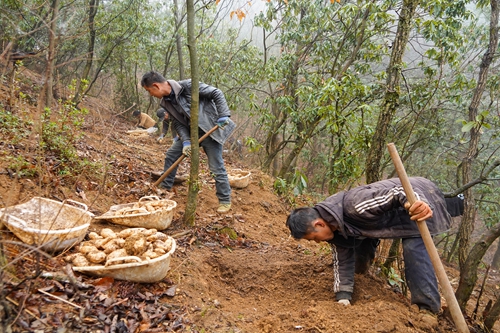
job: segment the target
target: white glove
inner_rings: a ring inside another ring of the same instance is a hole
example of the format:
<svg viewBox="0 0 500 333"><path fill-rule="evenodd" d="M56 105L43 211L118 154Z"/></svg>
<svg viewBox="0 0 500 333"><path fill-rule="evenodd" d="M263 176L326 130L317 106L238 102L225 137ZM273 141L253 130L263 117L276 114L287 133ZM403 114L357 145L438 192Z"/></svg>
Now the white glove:
<svg viewBox="0 0 500 333"><path fill-rule="evenodd" d="M338 301L338 303L344 305L344 306L348 306L350 305L350 301L347 299L342 299Z"/></svg>

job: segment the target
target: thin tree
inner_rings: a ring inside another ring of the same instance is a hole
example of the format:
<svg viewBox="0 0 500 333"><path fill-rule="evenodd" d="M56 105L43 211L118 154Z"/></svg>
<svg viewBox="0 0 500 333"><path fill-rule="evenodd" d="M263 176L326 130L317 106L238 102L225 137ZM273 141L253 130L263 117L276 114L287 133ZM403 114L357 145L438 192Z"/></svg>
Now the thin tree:
<svg viewBox="0 0 500 333"><path fill-rule="evenodd" d="M184 66L182 46L182 40L180 32L180 27L182 23L181 17L179 9L178 0L174 0L173 4L174 8L175 26L175 35L176 47L179 65L179 79L181 80L185 79L185 73L184 75L185 70ZM193 29L194 31L194 26Z"/></svg>
<svg viewBox="0 0 500 333"><path fill-rule="evenodd" d="M462 171L463 183L469 183L473 178L473 167L478 151L479 142L481 135L481 127L482 123L477 121L479 106L484 92L486 88L489 68L495 56L498 45L498 28L499 12L497 0L490 1L491 10L489 43L488 48L484 54L481 62L477 84L469 107L468 121L476 124L470 130L470 138L468 150L462 161ZM460 225L458 234L459 240L458 256L461 274L465 274L464 269L464 265L468 255L470 246L469 241L474 228L474 223L476 212L475 202L472 187L464 191L464 212L462 221Z"/></svg>
<svg viewBox="0 0 500 333"><path fill-rule="evenodd" d="M372 183L381 179L381 170L380 165L383 154L386 150L385 147L388 128L395 114L399 104L400 92L399 84L401 76L401 69L403 65L403 57L408 41L416 8L419 4L420 0L403 0L396 36L393 45L389 64L387 70L386 89L376 127L366 162L366 179L367 183Z"/></svg>
<svg viewBox="0 0 500 333"><path fill-rule="evenodd" d="M187 201L184 219L185 224L192 226L194 226L197 206L197 198L200 186L198 174L199 170L199 159L198 130L199 86L199 77L198 60L196 48L196 38L194 29L195 13L193 0L187 0L187 22L188 44L190 59L192 85L191 96L192 96L191 105L190 127L192 147L191 156L190 175Z"/></svg>
<svg viewBox="0 0 500 333"><path fill-rule="evenodd" d="M57 40L56 35L57 21L59 14L59 4L60 0L54 0L51 5L50 9L52 13L50 22L49 23L49 44L47 54L47 65L45 73L45 81L42 90L40 94L39 104L39 108L46 106L50 107L52 103L53 99L53 95L52 91L53 85L54 65L56 52Z"/></svg>
<svg viewBox="0 0 500 333"><path fill-rule="evenodd" d="M90 0L88 7L88 22L89 38L85 65L81 78L88 81L91 70L93 64L95 44L96 36L95 21L95 17L97 14L99 6L99 0ZM82 97L80 91L81 80L77 83L77 87L73 101L76 105L79 103Z"/></svg>

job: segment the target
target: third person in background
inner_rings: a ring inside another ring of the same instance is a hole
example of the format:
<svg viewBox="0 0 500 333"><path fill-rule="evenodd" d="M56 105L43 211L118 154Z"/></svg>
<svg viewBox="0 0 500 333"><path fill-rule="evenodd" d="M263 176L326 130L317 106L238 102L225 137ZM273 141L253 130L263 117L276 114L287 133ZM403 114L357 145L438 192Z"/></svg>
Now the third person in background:
<svg viewBox="0 0 500 333"><path fill-rule="evenodd" d="M150 116L145 113L144 113L139 110L135 110L132 115L136 120L135 126L143 129L147 129L155 126L157 124L156 123Z"/></svg>

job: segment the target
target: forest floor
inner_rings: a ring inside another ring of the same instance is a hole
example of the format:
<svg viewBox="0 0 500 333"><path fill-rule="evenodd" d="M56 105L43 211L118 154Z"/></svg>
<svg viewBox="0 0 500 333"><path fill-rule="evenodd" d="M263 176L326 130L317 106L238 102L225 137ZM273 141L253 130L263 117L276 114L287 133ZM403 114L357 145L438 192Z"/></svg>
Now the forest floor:
<svg viewBox="0 0 500 333"><path fill-rule="evenodd" d="M155 283L137 283L89 276L70 271L63 258L75 248L49 257L26 254L26 250L10 232L4 229L0 234L7 262L3 265L0 304L0 322L13 324L0 330L18 332L242 332L254 333L311 332L456 332L451 319L440 313L439 326L431 328L398 288L393 288L374 265L367 275L356 275L352 306L347 307L334 302L332 258L327 244L292 240L284 223L291 207L273 191L273 179L259 170L248 167L236 152L229 151L225 155L227 169L239 168L252 171L251 180L246 188L233 190L231 211L226 214L216 214L217 202L213 181L209 175L203 154L200 175L201 185L195 227L183 225L183 214L187 198L187 181L177 184L172 199L178 203L171 225L163 233L176 236L177 247L171 258L170 269L163 281ZM78 155L108 166L105 180L98 180L85 172L72 178L62 178L48 171L45 175L20 178L9 168L9 157L22 155L34 161L36 154L36 136L17 143L9 142L8 136L0 136L0 208L26 202L37 195L56 200L72 199L86 204L96 216L103 214L113 205L134 202L145 195L158 195L148 185L154 181L154 173L162 170L164 153L171 142L158 143L152 136L138 138L127 135L126 131L133 128L131 120L114 116L103 101L94 101L86 106L90 111L85 121L83 137L78 143ZM99 232L103 227L118 231L126 227L94 220L88 230ZM452 267L446 267L453 286L457 285L457 271ZM0 89L0 100L7 100L7 87ZM477 325L467 318L472 332L481 332ZM184 160L179 173L188 173L189 164Z"/></svg>

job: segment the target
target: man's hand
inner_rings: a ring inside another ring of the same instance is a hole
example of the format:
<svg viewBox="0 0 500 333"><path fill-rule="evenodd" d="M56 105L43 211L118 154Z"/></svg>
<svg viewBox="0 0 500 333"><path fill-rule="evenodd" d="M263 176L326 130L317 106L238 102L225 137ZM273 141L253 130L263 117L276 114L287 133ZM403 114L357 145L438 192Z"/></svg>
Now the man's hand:
<svg viewBox="0 0 500 333"><path fill-rule="evenodd" d="M191 151L191 142L188 140L183 142L183 147L182 152L186 157L190 157Z"/></svg>
<svg viewBox="0 0 500 333"><path fill-rule="evenodd" d="M344 305L344 306L348 306L350 305L350 301L347 299L342 299L338 301L338 303Z"/></svg>
<svg viewBox="0 0 500 333"><path fill-rule="evenodd" d="M416 221L421 222L432 217L433 213L431 209L428 204L422 201L418 200L417 200L410 206L409 202L405 203L405 209L407 209L409 213L410 217L410 219Z"/></svg>
<svg viewBox="0 0 500 333"><path fill-rule="evenodd" d="M222 117L217 120L217 124L219 127L219 128L223 129L229 122L229 117L225 116L227 117Z"/></svg>
<svg viewBox="0 0 500 333"><path fill-rule="evenodd" d="M157 142L162 142L164 138L164 134L163 133L157 138Z"/></svg>

